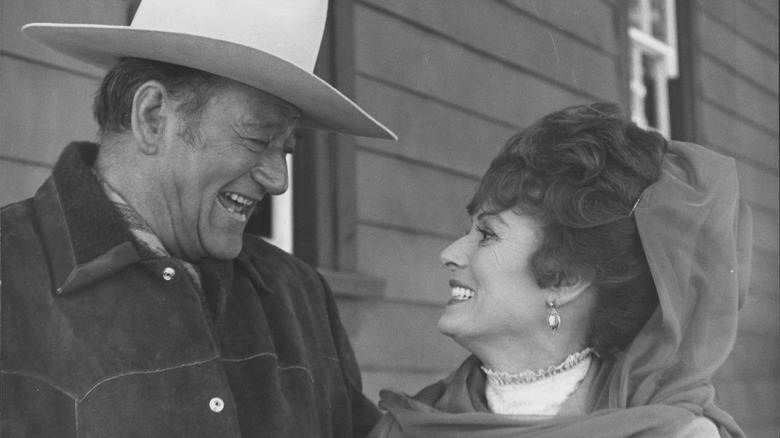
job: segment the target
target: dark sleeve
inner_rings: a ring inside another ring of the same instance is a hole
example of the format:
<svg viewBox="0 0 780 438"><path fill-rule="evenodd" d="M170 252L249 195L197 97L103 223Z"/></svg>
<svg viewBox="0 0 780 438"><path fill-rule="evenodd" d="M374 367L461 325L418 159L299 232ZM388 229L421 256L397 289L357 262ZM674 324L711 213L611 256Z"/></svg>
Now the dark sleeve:
<svg viewBox="0 0 780 438"><path fill-rule="evenodd" d="M327 308L330 324L330 328L341 364L343 374L350 395L353 437L366 437L381 416L380 410L362 393L362 382L359 368L346 332L342 326L338 311L332 292L323 277L319 276L325 288Z"/></svg>

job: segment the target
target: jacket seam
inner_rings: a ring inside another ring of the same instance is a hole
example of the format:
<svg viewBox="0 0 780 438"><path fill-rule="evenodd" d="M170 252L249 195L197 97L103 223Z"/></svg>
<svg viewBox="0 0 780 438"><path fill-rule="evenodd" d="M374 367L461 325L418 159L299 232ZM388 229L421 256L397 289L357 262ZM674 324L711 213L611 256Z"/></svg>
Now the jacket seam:
<svg viewBox="0 0 780 438"><path fill-rule="evenodd" d="M46 378L38 375L26 372L20 370L18 371L0 370L0 373L10 375L21 376L34 379L44 383L73 400L78 402L78 397Z"/></svg>
<svg viewBox="0 0 780 438"><path fill-rule="evenodd" d="M277 361L277 370L284 371L292 369L299 369L304 371L308 376L311 382L314 383L315 381L310 369L304 366L298 365L282 365L278 363L278 355L274 353L260 353L243 358L233 359L222 358L222 362L240 362L253 359L264 356L273 356ZM338 358L322 355L312 361L312 365L321 360L330 360L339 363Z"/></svg>
<svg viewBox="0 0 780 438"><path fill-rule="evenodd" d="M169 371L181 368L203 364L218 358L220 356L215 356L208 359L179 365L170 367L147 371L136 371L119 374L102 380L97 383L84 394L78 401L83 402L89 394L99 386L109 381L133 375L152 374Z"/></svg>

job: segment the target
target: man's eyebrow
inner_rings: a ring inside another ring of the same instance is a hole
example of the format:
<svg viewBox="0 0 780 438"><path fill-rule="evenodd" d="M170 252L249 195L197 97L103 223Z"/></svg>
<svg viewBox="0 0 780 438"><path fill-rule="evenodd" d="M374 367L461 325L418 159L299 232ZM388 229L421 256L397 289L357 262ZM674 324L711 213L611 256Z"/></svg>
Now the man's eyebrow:
<svg viewBox="0 0 780 438"><path fill-rule="evenodd" d="M240 129L245 130L250 130L269 131L276 135L284 133L290 125L287 121L264 121L254 118L244 118L239 120L237 124ZM293 130L293 132L295 131L296 125Z"/></svg>

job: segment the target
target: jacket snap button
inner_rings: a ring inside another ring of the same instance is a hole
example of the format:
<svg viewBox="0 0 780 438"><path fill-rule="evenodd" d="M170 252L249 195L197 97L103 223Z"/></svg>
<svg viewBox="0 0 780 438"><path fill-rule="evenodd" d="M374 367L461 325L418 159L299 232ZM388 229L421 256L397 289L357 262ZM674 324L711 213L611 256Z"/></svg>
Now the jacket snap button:
<svg viewBox="0 0 780 438"><path fill-rule="evenodd" d="M176 273L174 269L170 267L166 267L163 271L162 275L164 280L168 281L172 279L175 275Z"/></svg>
<svg viewBox="0 0 780 438"><path fill-rule="evenodd" d="M217 397L215 397L210 400L209 406L212 411L218 413L222 411L224 407L224 402L221 398Z"/></svg>

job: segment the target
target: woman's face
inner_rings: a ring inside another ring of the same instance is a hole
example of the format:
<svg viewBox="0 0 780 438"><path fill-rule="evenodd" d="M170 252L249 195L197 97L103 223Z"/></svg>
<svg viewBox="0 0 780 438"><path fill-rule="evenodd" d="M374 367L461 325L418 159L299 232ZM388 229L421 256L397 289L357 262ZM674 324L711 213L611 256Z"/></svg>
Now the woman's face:
<svg viewBox="0 0 780 438"><path fill-rule="evenodd" d="M480 210L472 218L472 223L468 233L453 243L441 253L441 261L451 272L450 288L451 296L446 308L438 323L440 331L477 355L484 354L490 356L492 351L520 350L533 356L538 343L550 338L546 322L546 300L549 290L539 288L530 266L531 259L539 246L542 235L540 224L532 217L515 214L511 209L495 214Z"/></svg>

